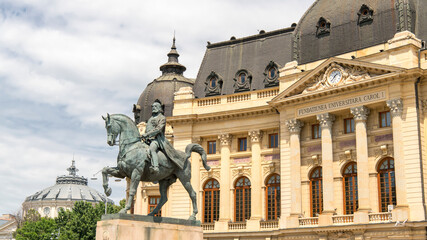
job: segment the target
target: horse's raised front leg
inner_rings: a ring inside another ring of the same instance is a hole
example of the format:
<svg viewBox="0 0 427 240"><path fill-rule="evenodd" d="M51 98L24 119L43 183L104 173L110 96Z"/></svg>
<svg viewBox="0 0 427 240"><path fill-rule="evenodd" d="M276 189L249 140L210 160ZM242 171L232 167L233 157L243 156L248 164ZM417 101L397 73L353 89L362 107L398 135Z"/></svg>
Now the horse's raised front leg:
<svg viewBox="0 0 427 240"><path fill-rule="evenodd" d="M110 167L106 167L102 169L103 182L104 194L105 192L106 196L110 196L112 192L112 189L109 187L108 182L108 175L111 175L118 178L124 178L124 176L123 176L118 168Z"/></svg>
<svg viewBox="0 0 427 240"><path fill-rule="evenodd" d="M176 181L174 180L169 179L165 179L160 181L159 182L160 200L156 207L154 208L152 212L147 215L149 216L153 216L159 212L162 207L167 201L167 191L170 185L174 183ZM174 179L176 179L175 177Z"/></svg>
<svg viewBox="0 0 427 240"><path fill-rule="evenodd" d="M135 193L136 195L137 188L141 179L141 174L139 170L138 169L134 169L132 173L131 180L131 182L129 190L129 197L126 202L125 208L121 209L119 213L126 213L131 207L134 199Z"/></svg>

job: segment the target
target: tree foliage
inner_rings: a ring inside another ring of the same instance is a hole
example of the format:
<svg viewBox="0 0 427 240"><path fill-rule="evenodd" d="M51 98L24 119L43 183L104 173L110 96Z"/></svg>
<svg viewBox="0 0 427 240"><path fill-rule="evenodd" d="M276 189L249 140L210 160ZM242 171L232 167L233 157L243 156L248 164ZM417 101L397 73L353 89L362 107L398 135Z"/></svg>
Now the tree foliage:
<svg viewBox="0 0 427 240"><path fill-rule="evenodd" d="M105 213L105 204L102 202L98 203L94 206L90 203L80 201L82 202L76 202L72 210L65 210L61 209L55 219L41 218L37 211L33 210L32 212L27 213L23 227L17 230L16 239L19 240L31 240L35 239L40 240L49 239L72 240L90 240L95 239L97 221L101 220L101 216ZM117 213L122 207L110 204L107 204L107 214ZM119 202L121 206L123 200Z"/></svg>

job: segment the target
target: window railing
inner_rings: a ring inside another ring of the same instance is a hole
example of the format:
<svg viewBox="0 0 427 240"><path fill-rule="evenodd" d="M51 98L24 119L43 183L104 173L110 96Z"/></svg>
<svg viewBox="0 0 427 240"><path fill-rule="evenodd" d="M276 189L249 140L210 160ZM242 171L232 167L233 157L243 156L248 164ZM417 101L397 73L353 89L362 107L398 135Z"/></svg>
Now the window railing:
<svg viewBox="0 0 427 240"><path fill-rule="evenodd" d="M311 217L307 218L300 218L299 221L299 225L302 226L317 226L318 224L318 217Z"/></svg>
<svg viewBox="0 0 427 240"><path fill-rule="evenodd" d="M228 229L231 230L245 230L246 228L246 222L229 222L228 225Z"/></svg>
<svg viewBox="0 0 427 240"><path fill-rule="evenodd" d="M227 103L237 102L251 100L251 94L249 93L250 94L234 95L227 97Z"/></svg>
<svg viewBox="0 0 427 240"><path fill-rule="evenodd" d="M279 89L273 89L269 90L260 92L257 93L257 98L264 98L268 97L275 96L279 93Z"/></svg>
<svg viewBox="0 0 427 240"><path fill-rule="evenodd" d="M260 228L263 229L274 229L278 228L279 224L278 225L278 220L269 220L267 221L260 221Z"/></svg>
<svg viewBox="0 0 427 240"><path fill-rule="evenodd" d="M388 212L383 212L381 213L374 213L368 214L369 216L369 221L370 223L383 222L388 222L392 221L392 214Z"/></svg>
<svg viewBox="0 0 427 240"><path fill-rule="evenodd" d="M213 223L202 223L201 226L202 224L203 231L214 231L215 224Z"/></svg>
<svg viewBox="0 0 427 240"><path fill-rule="evenodd" d="M352 215L335 215L337 216L332 216L333 224L349 224L353 223L354 216Z"/></svg>

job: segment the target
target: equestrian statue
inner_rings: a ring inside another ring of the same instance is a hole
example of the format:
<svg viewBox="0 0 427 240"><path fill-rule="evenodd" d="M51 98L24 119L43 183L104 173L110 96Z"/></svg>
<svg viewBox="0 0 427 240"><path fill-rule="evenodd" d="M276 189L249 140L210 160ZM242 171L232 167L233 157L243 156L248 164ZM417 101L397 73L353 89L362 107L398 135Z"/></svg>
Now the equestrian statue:
<svg viewBox="0 0 427 240"><path fill-rule="evenodd" d="M158 99L152 105L152 116L147 122L145 133L141 136L133 120L122 114L114 114L103 117L107 133L107 144L111 146L116 145L116 140L119 136L119 151L116 167L106 167L102 169L104 191L107 196L111 195L112 190L108 185L108 175L120 178L128 177L130 180L129 196L126 202L126 207L119 212L125 213L130 209L136 193L138 185L140 181L159 182L160 200L158 204L148 216L153 216L159 212L162 207L167 201L167 191L170 185L179 179L191 198L193 209L193 213L188 220L195 220L198 212L196 197L197 196L191 184L191 165L188 160L193 152L200 154L204 168L209 172L210 168L207 164L206 151L198 144L191 143L186 146L185 153L174 149L170 142L166 139L165 134L166 119L163 113L163 106Z"/></svg>

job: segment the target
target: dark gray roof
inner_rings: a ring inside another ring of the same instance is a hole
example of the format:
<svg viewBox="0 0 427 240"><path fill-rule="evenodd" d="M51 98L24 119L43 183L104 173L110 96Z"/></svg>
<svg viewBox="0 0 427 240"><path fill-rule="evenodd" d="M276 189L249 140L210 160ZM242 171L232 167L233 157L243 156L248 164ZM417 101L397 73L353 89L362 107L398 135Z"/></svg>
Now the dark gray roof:
<svg viewBox="0 0 427 240"><path fill-rule="evenodd" d="M295 49L294 59L302 64L330 57L383 43L392 38L396 32L407 30L414 32L420 38L425 39L427 31L425 25L427 18L427 1L423 0L353 0L349 1L337 0L317 0L306 12L300 20L294 33L295 37L294 49ZM360 25L358 12L364 4L373 10L372 21ZM321 16L330 23L330 33L321 36L317 36L317 25Z"/></svg>
<svg viewBox="0 0 427 240"><path fill-rule="evenodd" d="M81 176L77 176L76 173L79 170L75 167L73 159L72 166L67 169L69 171L69 175L58 176L56 180L56 184L41 191L39 191L32 195L26 198L25 202L35 201L56 200L84 201L92 202L96 202L105 201L105 196L94 189L87 186L87 179ZM112 203L112 200L108 199L108 201Z"/></svg>
<svg viewBox="0 0 427 240"><path fill-rule="evenodd" d="M264 81L265 77L264 73L267 66L272 61L282 68L287 62L292 61L291 47L292 43L292 32L294 27L269 32L261 32L260 34L243 38L208 45L193 89L196 97L201 98L206 96L205 90L206 86L206 81L212 72L218 75L223 81L223 86L221 92L222 95L227 94L231 94L235 92L234 85L236 73L240 70L247 70L252 77L251 91L265 88Z"/></svg>
<svg viewBox="0 0 427 240"><path fill-rule="evenodd" d="M183 72L187 69L182 65L178 61L179 54L176 50L174 37L171 50L168 54L168 62L160 66L160 70L162 71L162 75L156 79L149 83L138 99L137 103L134 107L133 111L135 115L135 120L136 124L142 121L147 121L151 116L151 106L156 99L160 100L165 106L164 116L172 116L174 93L182 87L193 87L194 79L190 79L183 76Z"/></svg>

